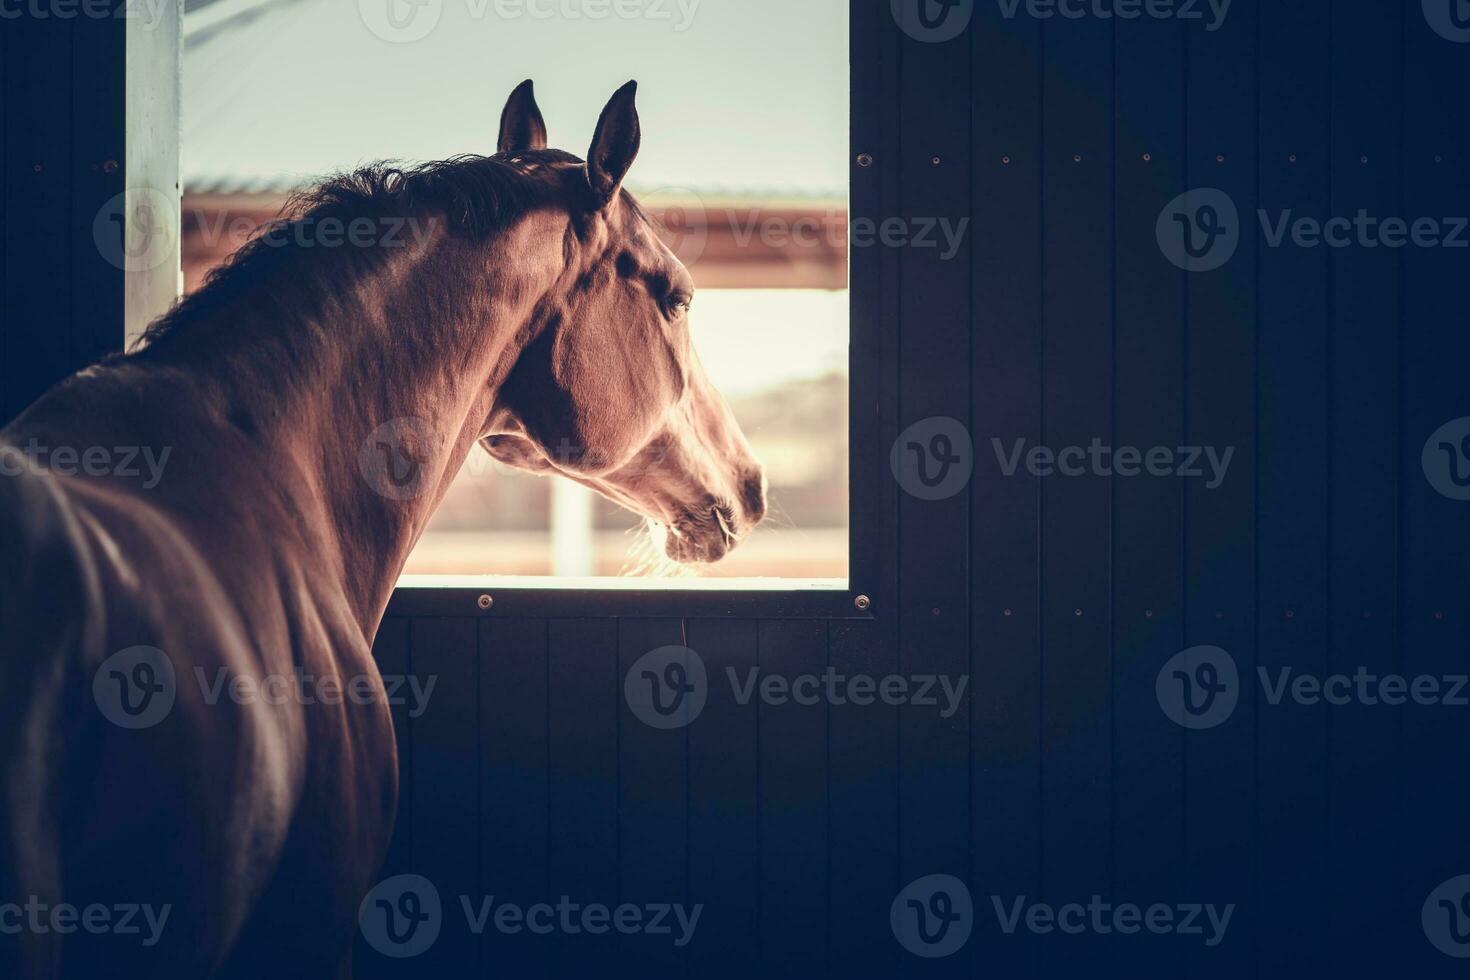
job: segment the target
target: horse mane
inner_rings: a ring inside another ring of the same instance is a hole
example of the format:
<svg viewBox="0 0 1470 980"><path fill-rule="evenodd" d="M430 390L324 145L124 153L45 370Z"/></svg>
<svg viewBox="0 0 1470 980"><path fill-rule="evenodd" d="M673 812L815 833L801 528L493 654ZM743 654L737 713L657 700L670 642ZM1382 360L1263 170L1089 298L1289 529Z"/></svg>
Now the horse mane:
<svg viewBox="0 0 1470 980"><path fill-rule="evenodd" d="M406 219L440 214L452 232L478 241L504 228L537 205L547 203L568 190L555 164L582 164L579 158L559 150L529 150L492 156L464 155L407 168L383 162L334 176L292 195L276 220L258 228L250 240L208 274L203 285L146 328L131 353L114 357L141 355L207 319L249 292L265 301L276 301L273 293L262 286L291 264L300 275L291 282L290 298L320 309L342 285L336 264L296 261L304 252L347 252L359 274L381 264L394 250L377 244L356 244L346 235L335 249L300 244L293 228L337 218L345 228L358 219Z"/></svg>

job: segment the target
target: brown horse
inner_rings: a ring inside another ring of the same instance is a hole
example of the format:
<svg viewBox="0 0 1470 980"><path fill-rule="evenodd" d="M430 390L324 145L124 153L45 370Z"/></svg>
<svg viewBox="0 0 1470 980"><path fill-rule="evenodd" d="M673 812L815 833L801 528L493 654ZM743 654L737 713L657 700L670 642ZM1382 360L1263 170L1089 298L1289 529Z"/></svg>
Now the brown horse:
<svg viewBox="0 0 1470 980"><path fill-rule="evenodd" d="M667 553L678 561L717 561L764 515L763 472L689 346L690 277L621 186L641 143L631 82L603 110L587 161L549 149L529 81L513 93L502 117L499 152L407 169L373 168L329 182L298 202L289 225L253 240L204 288L150 328L140 349L77 374L52 390L0 435L0 945L0 975L20 977L348 976L358 906L382 861L396 808L397 770L391 720L370 647L405 558L475 442L515 467L572 477L668 528Z"/></svg>

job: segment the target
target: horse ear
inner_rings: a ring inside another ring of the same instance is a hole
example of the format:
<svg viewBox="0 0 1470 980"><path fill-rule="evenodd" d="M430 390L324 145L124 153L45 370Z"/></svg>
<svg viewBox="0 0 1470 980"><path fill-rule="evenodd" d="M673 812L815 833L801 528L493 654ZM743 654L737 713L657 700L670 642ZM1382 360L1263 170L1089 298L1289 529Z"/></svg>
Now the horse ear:
<svg viewBox="0 0 1470 980"><path fill-rule="evenodd" d="M615 93L602 112L588 157L587 169L589 185L598 208L605 207L617 193L640 148L641 132L635 102L637 87L636 81L630 81Z"/></svg>
<svg viewBox="0 0 1470 980"><path fill-rule="evenodd" d="M529 79L520 84L511 94L501 116L498 153L512 153L527 150L544 149L547 145L547 132L543 117L535 101L533 82Z"/></svg>

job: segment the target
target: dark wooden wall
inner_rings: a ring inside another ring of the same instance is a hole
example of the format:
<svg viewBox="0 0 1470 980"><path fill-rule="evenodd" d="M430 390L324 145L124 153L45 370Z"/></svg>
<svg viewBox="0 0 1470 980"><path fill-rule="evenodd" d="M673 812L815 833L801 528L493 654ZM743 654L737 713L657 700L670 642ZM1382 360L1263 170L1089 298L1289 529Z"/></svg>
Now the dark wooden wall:
<svg viewBox="0 0 1470 980"><path fill-rule="evenodd" d="M1254 213L1450 217L1470 212L1470 48L1430 31L1419 4L1236 0L1220 30L1177 20L1034 19L982 1L962 39L933 46L903 36L883 2L853 4L854 138L854 216L971 216L965 252L947 263L934 250L854 250L854 361L882 365L853 423L860 534L879 554L853 589L873 594L871 618L643 618L600 606L596 618L524 618L501 604L484 616L417 617L407 596L377 646L385 669L440 678L428 711L404 725L404 821L387 873L420 872L445 892L537 900L705 902L704 920L687 951L636 938L469 936L456 909L431 952L401 964L363 956L371 975L798 977L830 976L1145 977L1451 976L1464 968L1427 943L1420 906L1439 882L1470 871L1465 707L1267 704L1255 668L1446 675L1470 669L1470 505L1438 495L1421 472L1420 447L1440 424L1470 414L1465 249L1267 247ZM944 673L971 677L966 709L947 721L921 708L738 705L714 682L706 712L687 729L660 733L637 722L622 699L622 674L643 652L686 636L716 675L728 664L784 672ZM1208 949L1198 937L1003 934L990 896L1047 901L1236 904L1225 942ZM1002 476L990 442L1086 446L1094 436L1109 445L1235 447L1227 481L1211 491L1194 479ZM885 463L895 434L917 420L942 414L967 422L976 446L975 477L962 495L931 503L898 492ZM907 882L935 872L967 880L978 910L973 936L958 955L925 961L903 952L889 931L888 905ZM1199 186L1228 192L1245 228L1235 258L1215 272L1182 272L1161 254L1154 223L1172 197ZM1236 713L1215 729L1185 731L1160 710L1154 679L1175 653L1205 643L1229 650L1242 676Z"/></svg>
<svg viewBox="0 0 1470 980"><path fill-rule="evenodd" d="M135 0L90 1L83 3L9 3L0 26L0 155L4 178L0 191L0 424L12 418L58 380L124 345L124 337L167 309L177 291L178 250L157 239L146 261L128 261L120 250L123 238L116 219L128 220L134 246L141 246L136 203L149 201L148 188L165 201L178 199L179 2L151 4L151 13ZM145 218L159 227L178 220L177 204Z"/></svg>

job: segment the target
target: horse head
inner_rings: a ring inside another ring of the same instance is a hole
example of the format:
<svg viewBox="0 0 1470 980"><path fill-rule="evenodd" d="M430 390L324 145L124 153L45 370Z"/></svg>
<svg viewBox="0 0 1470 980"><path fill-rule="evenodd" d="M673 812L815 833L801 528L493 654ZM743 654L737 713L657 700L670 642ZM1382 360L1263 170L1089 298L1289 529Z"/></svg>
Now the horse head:
<svg viewBox="0 0 1470 980"><path fill-rule="evenodd" d="M480 444L498 461L519 469L571 478L667 529L665 552L676 562L718 561L764 517L766 503L766 479L727 403L711 383L692 345L688 323L695 290L690 273L661 239L636 200L621 186L641 146L634 82L622 87L603 109L586 163L570 154L547 151L547 132L529 81L516 88L503 111L498 156L524 167L560 169L568 192L558 199L570 218L562 250L566 265L551 291L538 302L528 343L500 388Z"/></svg>

